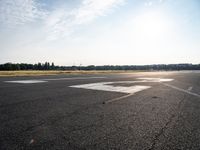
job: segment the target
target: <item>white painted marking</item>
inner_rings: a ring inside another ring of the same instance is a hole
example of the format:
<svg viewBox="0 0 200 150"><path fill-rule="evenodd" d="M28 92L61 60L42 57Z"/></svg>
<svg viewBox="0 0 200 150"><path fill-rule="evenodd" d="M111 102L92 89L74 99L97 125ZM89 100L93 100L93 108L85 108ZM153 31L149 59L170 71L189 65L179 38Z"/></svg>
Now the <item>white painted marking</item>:
<svg viewBox="0 0 200 150"><path fill-rule="evenodd" d="M36 80L17 80L15 81L6 81L4 82L13 83L19 83L26 84L39 83L43 83L48 81Z"/></svg>
<svg viewBox="0 0 200 150"><path fill-rule="evenodd" d="M193 88L194 87L190 87L189 86L188 91L191 91Z"/></svg>
<svg viewBox="0 0 200 150"><path fill-rule="evenodd" d="M76 80L89 79L103 79L107 77L75 77L71 78L61 78L47 79L41 79L47 81L45 80L50 81L64 80Z"/></svg>
<svg viewBox="0 0 200 150"><path fill-rule="evenodd" d="M134 93L132 93L130 94L116 98L108 100L102 103L105 104L111 103L117 101L118 101L125 98L132 96Z"/></svg>
<svg viewBox="0 0 200 150"><path fill-rule="evenodd" d="M162 84L168 87L172 88L179 91L192 95L197 97L200 98L200 95L196 93L191 92L187 90L182 89L175 86L168 84L164 83Z"/></svg>
<svg viewBox="0 0 200 150"><path fill-rule="evenodd" d="M138 79L152 82L169 82L174 80L174 79L160 78L136 78Z"/></svg>
<svg viewBox="0 0 200 150"><path fill-rule="evenodd" d="M31 80L23 80L9 81L5 81L3 82L14 83L20 83L27 84L38 83L42 83L50 81L65 80L78 80L93 79L102 79L107 77L75 77L73 78L61 78L49 79L45 79Z"/></svg>
<svg viewBox="0 0 200 150"><path fill-rule="evenodd" d="M132 94L151 88L151 86L137 85L127 87L123 86L114 86L111 84L121 83L126 84L146 82L168 82L173 80L174 79L169 79L153 78L137 78L141 80L142 81L124 81L110 82L89 83L91 84L74 85L69 87L75 88L79 88L95 90L108 91L112 92L116 92Z"/></svg>
<svg viewBox="0 0 200 150"><path fill-rule="evenodd" d="M119 83L119 82L100 82L101 83L93 83L89 84L77 85L71 86L69 87L78 88L88 89L95 90L107 91L114 92L129 93L135 93L149 88L152 86L141 86L137 85L128 87L120 86L114 86L109 84ZM122 83L124 82L120 82L121 83Z"/></svg>
<svg viewBox="0 0 200 150"><path fill-rule="evenodd" d="M128 84L132 83L147 82L168 82L173 80L174 79L170 79L156 78L137 78L143 80L141 81L120 81L123 83L130 83ZM133 93L130 94L116 98L108 100L102 103L105 104L111 103L117 101L118 101L131 96L135 94ZM118 83L120 83L119 81Z"/></svg>

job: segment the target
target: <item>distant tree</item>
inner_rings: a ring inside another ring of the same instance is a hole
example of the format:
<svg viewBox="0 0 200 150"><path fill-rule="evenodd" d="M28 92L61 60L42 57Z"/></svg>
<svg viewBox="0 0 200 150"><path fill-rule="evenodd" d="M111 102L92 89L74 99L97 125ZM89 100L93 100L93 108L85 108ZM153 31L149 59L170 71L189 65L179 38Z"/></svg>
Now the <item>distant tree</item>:
<svg viewBox="0 0 200 150"><path fill-rule="evenodd" d="M5 65L4 63L5 70L12 70L13 68L12 67L12 63L6 63Z"/></svg>
<svg viewBox="0 0 200 150"><path fill-rule="evenodd" d="M44 69L45 70L49 70L50 68L50 63L49 62L45 62L43 70Z"/></svg>
<svg viewBox="0 0 200 150"><path fill-rule="evenodd" d="M50 68L50 64L51 63L47 62L47 70L51 69Z"/></svg>
<svg viewBox="0 0 200 150"><path fill-rule="evenodd" d="M92 65L88 66L55 66L53 62L52 61L51 66L49 62L46 62L43 64L39 62L38 64L28 64L24 63L18 64L20 63L14 64L10 63L0 64L0 70L48 70L52 69L61 70L99 70L200 70L200 64L192 65L194 64L171 64L165 65L167 64L151 65L143 65L139 66L133 65L125 65L121 66L117 65L116 66L112 65L96 66Z"/></svg>
<svg viewBox="0 0 200 150"><path fill-rule="evenodd" d="M37 68L38 70L42 70L42 64L40 63L38 63Z"/></svg>
<svg viewBox="0 0 200 150"><path fill-rule="evenodd" d="M51 67L50 66L51 70L52 70L56 69L55 68L54 62L52 62Z"/></svg>
<svg viewBox="0 0 200 150"><path fill-rule="evenodd" d="M20 64L16 64L16 70L20 70L21 68L20 69Z"/></svg>

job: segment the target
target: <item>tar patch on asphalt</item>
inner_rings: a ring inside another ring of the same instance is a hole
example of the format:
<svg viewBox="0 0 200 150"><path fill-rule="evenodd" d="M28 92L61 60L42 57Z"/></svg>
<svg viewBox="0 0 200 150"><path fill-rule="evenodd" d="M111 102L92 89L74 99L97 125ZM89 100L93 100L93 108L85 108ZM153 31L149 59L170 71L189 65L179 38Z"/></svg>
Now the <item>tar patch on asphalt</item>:
<svg viewBox="0 0 200 150"><path fill-rule="evenodd" d="M151 98L156 99L160 97L154 96Z"/></svg>

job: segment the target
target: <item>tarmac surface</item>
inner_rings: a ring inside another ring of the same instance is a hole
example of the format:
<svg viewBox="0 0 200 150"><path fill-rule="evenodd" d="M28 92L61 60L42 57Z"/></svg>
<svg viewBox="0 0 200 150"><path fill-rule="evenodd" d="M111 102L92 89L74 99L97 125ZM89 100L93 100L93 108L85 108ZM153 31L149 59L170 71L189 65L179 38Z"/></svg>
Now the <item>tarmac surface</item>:
<svg viewBox="0 0 200 150"><path fill-rule="evenodd" d="M40 149L49 150L89 150L100 149L139 150L183 150L200 150L200 71L181 71L179 72L154 72L138 73L116 74L70 75L44 76L32 77L0 77L0 150L42 150Z"/></svg>

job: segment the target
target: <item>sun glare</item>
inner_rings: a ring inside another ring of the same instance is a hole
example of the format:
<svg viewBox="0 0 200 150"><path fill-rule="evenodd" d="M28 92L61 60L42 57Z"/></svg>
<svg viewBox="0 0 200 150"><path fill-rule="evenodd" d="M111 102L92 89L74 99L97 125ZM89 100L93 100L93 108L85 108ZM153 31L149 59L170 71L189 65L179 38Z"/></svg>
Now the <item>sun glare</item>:
<svg viewBox="0 0 200 150"><path fill-rule="evenodd" d="M155 38L155 39L163 37L166 34L169 27L169 23L165 17L159 13L153 12L149 12L151 13L146 13L138 16L135 22L135 26L136 32L138 37L145 38Z"/></svg>

